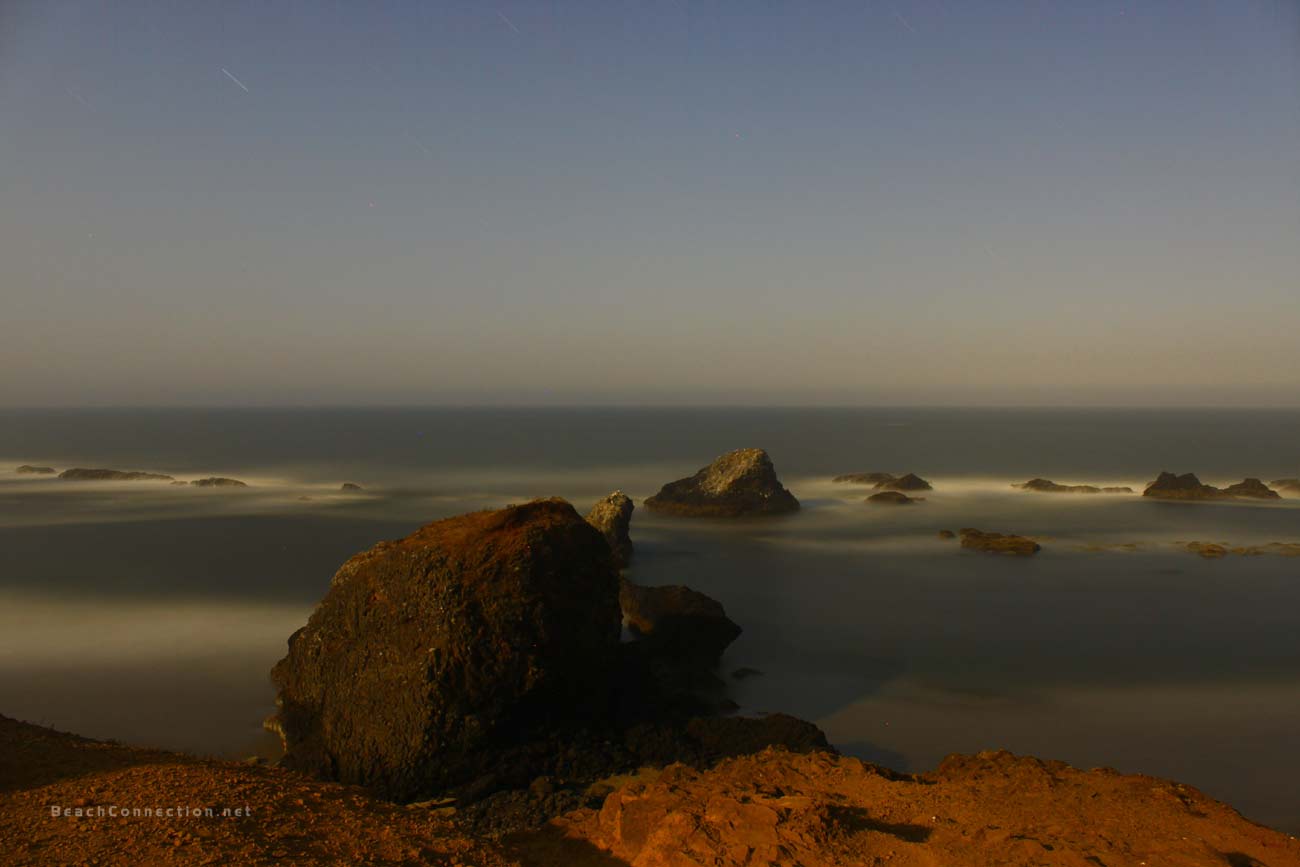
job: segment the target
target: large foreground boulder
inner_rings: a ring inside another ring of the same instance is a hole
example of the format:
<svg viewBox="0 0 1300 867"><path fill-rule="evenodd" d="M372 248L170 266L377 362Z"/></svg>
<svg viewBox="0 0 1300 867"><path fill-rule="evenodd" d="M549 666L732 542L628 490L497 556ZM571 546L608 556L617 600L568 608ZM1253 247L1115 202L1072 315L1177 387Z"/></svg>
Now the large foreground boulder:
<svg viewBox="0 0 1300 867"><path fill-rule="evenodd" d="M619 489L598 501L587 514L585 520L602 533L608 544L617 567L624 568L629 564L634 549L629 532L630 522L635 503Z"/></svg>
<svg viewBox="0 0 1300 867"><path fill-rule="evenodd" d="M645 506L654 511L679 515L729 517L786 513L799 509L798 500L780 483L771 460L764 450L756 448L734 450L718 458L692 476L665 484L659 493L645 500Z"/></svg>
<svg viewBox="0 0 1300 867"><path fill-rule="evenodd" d="M347 561L332 579L330 589L305 626L289 639L289 653L272 670L280 710L268 723L284 740L286 766L346 782L363 784L385 797L403 799L473 780L500 758L493 751L525 740L553 727L599 718L604 711L620 636L619 583L605 539L564 500L549 499L437 521L398 541L381 543Z"/></svg>

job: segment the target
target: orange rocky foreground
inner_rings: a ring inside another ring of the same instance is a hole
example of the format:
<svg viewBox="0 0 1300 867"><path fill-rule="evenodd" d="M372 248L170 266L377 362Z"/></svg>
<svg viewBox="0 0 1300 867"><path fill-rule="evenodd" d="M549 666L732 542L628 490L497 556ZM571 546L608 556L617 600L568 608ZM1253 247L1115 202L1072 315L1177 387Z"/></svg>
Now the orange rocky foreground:
<svg viewBox="0 0 1300 867"><path fill-rule="evenodd" d="M429 805L399 806L373 799L356 787L320 782L277 768L213 761L92 741L0 717L0 863L20 865L290 864L571 865L578 867L701 865L1152 865L1217 865L1221 867L1300 867L1300 842L1245 820L1235 811L1177 783L996 753L951 757L933 773L907 777L829 753L798 755L770 749L699 772L677 765L618 783L599 809L574 811L538 831L497 840L475 838L457 827L453 811ZM178 805L241 809L249 814L227 818L127 818L97 815L101 808L172 807ZM51 806L81 809L82 817L54 818Z"/></svg>

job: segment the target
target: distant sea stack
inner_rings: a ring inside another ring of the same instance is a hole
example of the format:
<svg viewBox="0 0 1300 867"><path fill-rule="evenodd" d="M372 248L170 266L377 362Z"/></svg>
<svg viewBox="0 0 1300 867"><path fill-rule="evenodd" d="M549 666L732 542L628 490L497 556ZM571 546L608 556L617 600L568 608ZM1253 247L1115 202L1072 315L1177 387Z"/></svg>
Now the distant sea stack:
<svg viewBox="0 0 1300 867"><path fill-rule="evenodd" d="M191 481L189 485L200 487L246 488L248 486L245 482L231 478L217 477L210 477Z"/></svg>
<svg viewBox="0 0 1300 867"><path fill-rule="evenodd" d="M835 476L831 481L835 483L866 484L875 485L884 482L891 482L895 480L896 476L890 473L880 472L865 472L863 473L854 473Z"/></svg>
<svg viewBox="0 0 1300 867"><path fill-rule="evenodd" d="M73 468L64 471L58 475L59 479L79 481L175 481L173 477L169 475L137 471L125 471L109 469Z"/></svg>
<svg viewBox="0 0 1300 867"><path fill-rule="evenodd" d="M629 531L631 517L635 507L632 499L619 490L610 494L598 501L586 515L585 520L602 533L608 544L618 568L626 568L631 559L633 547Z"/></svg>
<svg viewBox="0 0 1300 867"><path fill-rule="evenodd" d="M1246 498L1273 500L1280 499L1280 494L1266 485L1258 478L1246 478L1241 482L1230 486L1224 489L1223 493L1228 496Z"/></svg>
<svg viewBox="0 0 1300 867"><path fill-rule="evenodd" d="M50 467L26 465L21 465L16 468L16 474L52 475L56 472L54 468Z"/></svg>
<svg viewBox="0 0 1300 867"><path fill-rule="evenodd" d="M288 654L272 670L279 709L267 726L280 734L285 747L284 766L367 787L394 800L478 779L502 759L498 751L556 723L598 719L605 712L612 666L619 652L621 624L618 577L604 538L563 499L544 499L500 510L474 513L435 522L398 541L383 542L347 561L333 577L329 590L304 627L290 636Z"/></svg>
<svg viewBox="0 0 1300 867"><path fill-rule="evenodd" d="M1047 493L1105 494L1131 494L1135 493L1131 487L1099 487L1088 485L1064 485L1042 478L1034 478L1025 483L1013 485L1017 489L1034 492Z"/></svg>
<svg viewBox="0 0 1300 867"><path fill-rule="evenodd" d="M1280 494L1266 486L1259 478L1248 478L1225 489L1221 489L1201 483L1196 474L1188 473L1179 476L1169 472L1161 472L1158 478L1145 489L1143 496L1161 499L1194 501L1236 499L1254 499L1275 500L1280 498Z"/></svg>
<svg viewBox="0 0 1300 867"><path fill-rule="evenodd" d="M913 473L905 474L907 475L876 483L875 488L879 490L905 491L928 491L933 489L931 484L927 481Z"/></svg>
<svg viewBox="0 0 1300 867"><path fill-rule="evenodd" d="M692 476L666 484L659 493L645 500L645 506L652 511L685 516L728 517L781 514L798 510L799 502L778 480L772 461L764 450L756 448L734 450L718 458Z"/></svg>
<svg viewBox="0 0 1300 867"><path fill-rule="evenodd" d="M1016 535L986 532L971 528L962 528L960 532L960 544L962 548L988 553L1018 556L1031 556L1041 551L1041 546L1029 538Z"/></svg>
<svg viewBox="0 0 1300 867"><path fill-rule="evenodd" d="M355 483L348 482L341 484L340 492L349 493L361 492L365 489L360 485Z"/></svg>
<svg viewBox="0 0 1300 867"><path fill-rule="evenodd" d="M1225 496L1223 491L1212 486L1203 484L1194 473L1186 473L1180 476L1164 470L1144 491L1143 496L1154 498L1176 500L1198 500L1221 499Z"/></svg>

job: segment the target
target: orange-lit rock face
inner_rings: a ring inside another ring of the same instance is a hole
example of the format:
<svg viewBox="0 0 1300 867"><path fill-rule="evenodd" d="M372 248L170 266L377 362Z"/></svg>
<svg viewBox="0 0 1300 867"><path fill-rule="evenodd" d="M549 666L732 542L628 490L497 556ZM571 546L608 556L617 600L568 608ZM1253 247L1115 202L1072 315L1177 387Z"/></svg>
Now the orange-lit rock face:
<svg viewBox="0 0 1300 867"><path fill-rule="evenodd" d="M1300 865L1300 843L1252 823L1192 788L1145 776L1127 776L1104 770L1088 771L1002 752L950 757L935 772L917 776L898 774L828 753L797 755L770 749L758 755L729 760L704 773L673 765L652 781L635 783L609 795L601 809L574 812L553 822L554 830L575 841L583 841L635 867L681 867L704 864L726 867L768 864L822 867L853 864L948 865L1201 865L1251 864Z"/></svg>
<svg viewBox="0 0 1300 867"><path fill-rule="evenodd" d="M281 706L273 724L285 740L286 765L347 782L362 783L387 796L400 798L474 778L502 737L516 738L558 720L582 715L587 704L601 705L609 687L608 665L617 649L620 627L617 578L605 540L563 500L551 499L434 522L399 541L381 543L343 564L307 625L290 639L288 655L272 671Z"/></svg>

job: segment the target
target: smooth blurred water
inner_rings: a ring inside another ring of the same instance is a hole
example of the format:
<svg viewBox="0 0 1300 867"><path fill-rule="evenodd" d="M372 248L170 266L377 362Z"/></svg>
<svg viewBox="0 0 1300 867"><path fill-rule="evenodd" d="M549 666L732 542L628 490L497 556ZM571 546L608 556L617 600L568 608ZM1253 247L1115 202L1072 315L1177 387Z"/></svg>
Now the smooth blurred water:
<svg viewBox="0 0 1300 867"><path fill-rule="evenodd" d="M347 555L440 517L543 495L566 495L581 509L616 487L639 500L732 447L764 446L805 509L786 518L735 522L682 520L635 512L633 580L688 584L721 600L746 631L728 652L723 669L751 666L764 674L731 684L746 712L782 710L818 721L842 749L898 768L925 770L948 752L998 748L1176 778L1226 800L1255 820L1300 832L1300 559L1265 556L1206 561L1183 550L1185 541L1300 542L1300 499L1274 504L1176 504L1123 496L1042 495L1011 490L1009 483L1040 475L1064 482L1142 485L1163 469L1196 472L1209 483L1300 475L1300 414L1294 411L752 410L125 410L0 412L0 711L90 735L232 755L255 750L272 697L265 675ZM243 478L254 486L238 492L140 483L72 483L12 474L19 463L157 470L186 478L215 474ZM936 485L921 505L893 508L864 505L867 489L830 483L833 474L874 470L920 473ZM966 526L1036 535L1045 549L1032 560L1002 559L962 551L936 531ZM358 496L337 491L344 480L367 486Z"/></svg>

